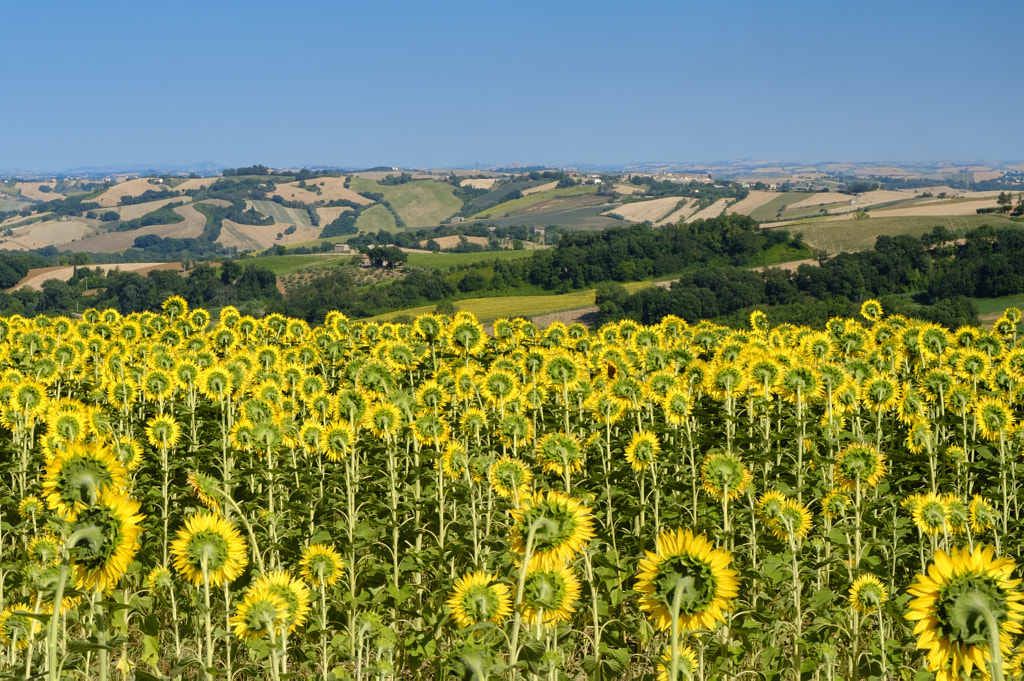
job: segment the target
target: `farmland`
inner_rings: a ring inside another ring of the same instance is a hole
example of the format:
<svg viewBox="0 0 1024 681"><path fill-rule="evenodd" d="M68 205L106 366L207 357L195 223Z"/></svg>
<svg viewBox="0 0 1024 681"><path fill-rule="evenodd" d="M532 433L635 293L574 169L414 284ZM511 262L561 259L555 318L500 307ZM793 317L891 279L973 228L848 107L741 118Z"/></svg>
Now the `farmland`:
<svg viewBox="0 0 1024 681"><path fill-rule="evenodd" d="M389 232L394 232L399 229L392 213L384 205L374 205L362 212L357 221L356 225L360 232L376 232L381 230Z"/></svg>
<svg viewBox="0 0 1024 681"><path fill-rule="evenodd" d="M627 203L609 210L605 214L611 216L618 216L627 221L642 222L646 221L656 223L676 210L681 203L688 204L690 200L677 197L668 197Z"/></svg>
<svg viewBox="0 0 1024 681"><path fill-rule="evenodd" d="M1023 593L1014 575L1024 542L1019 440L1012 438L1021 397L998 379L1019 356L1015 324L1004 316L992 332L957 331L886 316L874 300L857 319L835 319L826 330L769 326L756 313L743 330L669 319L650 328L627 321L597 329L497 320L520 313L543 314L559 296L460 302L496 319L493 337L470 315L419 318L413 325L353 322L335 313L319 328L277 314L257 321L226 307L218 321L172 297L157 314L86 310L83 320L17 319L0 343L8 415L4 423L14 455L2 458L5 529L0 558L7 576L0 673L17 678L58 668L82 678L107 678L121 664L143 679L182 664L240 678L371 677L383 667L439 678L468 661L490 678L555 677L655 678L662 660L666 679L800 677L802 668L830 679L930 676L957 654L937 623L959 606L984 610L991 626L1013 630ZM85 338L95 358L69 364L49 382L27 378L68 360L66 336ZM914 337L915 350L898 343L886 362L871 362L895 337ZM102 654L76 655L78 641L103 640ZM968 644L985 663L985 635ZM593 301L593 291L570 294L577 305Z"/></svg>
<svg viewBox="0 0 1024 681"><path fill-rule="evenodd" d="M382 185L374 181L360 178L353 178L350 185L352 189L358 192L381 193L408 227L420 227L435 226L445 219L450 217L461 208L462 204L453 194L455 188L449 184L432 180L413 181L397 185Z"/></svg>
<svg viewBox="0 0 1024 681"><path fill-rule="evenodd" d="M821 249L829 253L864 250L873 247L878 234L893 236L904 234L919 236L931 231L934 226L939 225L957 234L986 224L998 227L1013 225L1008 218L996 215L973 215L953 216L883 217L885 212L871 213L870 219L860 220L823 221L819 220L800 223L787 223L784 227L792 233L799 232L803 234L805 242L814 248Z"/></svg>
<svg viewBox="0 0 1024 681"><path fill-rule="evenodd" d="M312 231L313 229L308 213L304 210L292 208L287 208L273 201L249 201L246 205L254 208L259 212L274 219L276 223L291 225L306 231Z"/></svg>
<svg viewBox="0 0 1024 681"><path fill-rule="evenodd" d="M513 215L541 202L560 197L571 197L596 193L597 185L578 186L552 189L502 203L474 215L471 219L485 219L491 216Z"/></svg>

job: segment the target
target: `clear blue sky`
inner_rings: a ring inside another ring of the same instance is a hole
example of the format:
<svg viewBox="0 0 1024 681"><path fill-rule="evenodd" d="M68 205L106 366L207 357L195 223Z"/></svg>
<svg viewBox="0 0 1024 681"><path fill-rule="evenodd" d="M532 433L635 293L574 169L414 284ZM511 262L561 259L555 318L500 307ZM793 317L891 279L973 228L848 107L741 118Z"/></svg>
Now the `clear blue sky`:
<svg viewBox="0 0 1024 681"><path fill-rule="evenodd" d="M185 0L170 2L6 2L0 12L0 169L56 170L88 165L217 163L227 165L445 166L471 164L620 164L641 161L695 162L743 158L800 161L1021 160L1024 92L1019 76L1024 60L1019 0L961 2L833 1L498 2Z"/></svg>

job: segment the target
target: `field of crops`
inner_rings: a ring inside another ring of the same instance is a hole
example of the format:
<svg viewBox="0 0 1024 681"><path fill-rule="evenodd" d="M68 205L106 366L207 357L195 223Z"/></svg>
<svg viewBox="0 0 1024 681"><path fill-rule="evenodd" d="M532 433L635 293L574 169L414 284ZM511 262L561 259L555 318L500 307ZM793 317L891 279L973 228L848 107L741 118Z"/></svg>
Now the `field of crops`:
<svg viewBox="0 0 1024 681"><path fill-rule="evenodd" d="M688 203L689 199L681 199L677 197L669 197L665 198L655 199L624 204L608 211L608 215L616 215L628 221L641 222L648 221L655 223L675 211L680 204Z"/></svg>
<svg viewBox="0 0 1024 681"><path fill-rule="evenodd" d="M436 268L441 269L497 260L514 260L529 257L532 252L528 250L503 250L501 251L489 251L469 253L410 253L407 261L410 266Z"/></svg>
<svg viewBox="0 0 1024 681"><path fill-rule="evenodd" d="M864 303L861 319L833 319L825 331L769 326L758 312L745 332L669 318L653 328L622 321L599 329L498 320L492 338L471 315L419 317L412 325L357 323L333 312L320 328L274 314L258 321L225 307L218 321L172 297L161 314L87 310L82 319L0 319L4 491L0 540L0 673L6 678L361 678L904 679L1019 678L1024 601L1015 558L1023 549L1020 389L1024 382L1024 347L1017 347L1020 311L1008 310L989 333L966 327L955 332L884 315L875 301Z"/></svg>
<svg viewBox="0 0 1024 681"><path fill-rule="evenodd" d="M534 205L554 198L579 196L596 193L598 187L594 185L584 185L571 187L558 188L536 193L516 199L504 202L480 212L469 219L485 219L491 216L498 217L524 210Z"/></svg>
<svg viewBox="0 0 1024 681"><path fill-rule="evenodd" d="M933 226L940 225L955 233L962 233L986 224L995 227L1004 227L1013 224L1008 218L998 215L930 216L884 217L884 212L877 215L872 212L867 220L822 220L783 225L791 234L802 233L807 244L832 254L845 251L858 251L873 248L878 235L895 236L905 234L916 236L931 232Z"/></svg>
<svg viewBox="0 0 1024 681"><path fill-rule="evenodd" d="M247 208L254 208L260 213L274 219L276 223L281 223L294 225L300 229L309 230L313 229L313 227L307 211L293 208L287 208L273 201L246 201Z"/></svg>
<svg viewBox="0 0 1024 681"><path fill-rule="evenodd" d="M379 204L370 207L361 213L357 220L356 225L360 232L371 232L375 233L380 230L384 230L390 232L398 231L398 226L391 212L384 206Z"/></svg>
<svg viewBox="0 0 1024 681"><path fill-rule="evenodd" d="M372 180L353 178L349 186L355 191L377 193L383 194L386 199L408 227L436 226L444 219L450 217L462 207L462 202L452 194L455 188L450 184L431 180L415 181L397 185L382 185Z"/></svg>

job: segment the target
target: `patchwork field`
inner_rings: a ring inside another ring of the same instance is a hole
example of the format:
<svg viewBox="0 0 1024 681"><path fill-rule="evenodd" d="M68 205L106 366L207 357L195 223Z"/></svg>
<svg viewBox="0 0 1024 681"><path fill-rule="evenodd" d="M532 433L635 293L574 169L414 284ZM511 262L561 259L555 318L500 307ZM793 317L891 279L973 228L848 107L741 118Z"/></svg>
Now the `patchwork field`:
<svg viewBox="0 0 1024 681"><path fill-rule="evenodd" d="M623 221L603 215L607 208L607 204L603 203L598 205L580 207L554 211L540 214L532 214L525 212L507 217L476 219L474 221L489 225L500 226L526 225L531 227L536 226L547 226L555 224L566 229L575 230L598 230L623 226Z"/></svg>
<svg viewBox="0 0 1024 681"><path fill-rule="evenodd" d="M345 206L341 206L339 207L319 207L316 209L321 221L321 226L323 227L337 219L344 212L353 210L352 208Z"/></svg>
<svg viewBox="0 0 1024 681"><path fill-rule="evenodd" d="M70 220L48 220L13 229L14 236L0 239L0 247L11 249L26 250L41 248L52 245L57 245L81 239L96 232L95 222L81 218Z"/></svg>
<svg viewBox="0 0 1024 681"><path fill-rule="evenodd" d="M140 178L117 184L91 200L97 203L102 207L112 207L118 205L124 196L128 196L133 198L139 196L149 190L157 191L169 187L163 184L151 184L148 178Z"/></svg>
<svg viewBox="0 0 1024 681"><path fill-rule="evenodd" d="M0 198L0 212L13 211L19 210L24 206L29 205L14 199Z"/></svg>
<svg viewBox="0 0 1024 681"><path fill-rule="evenodd" d="M1018 226L1007 218L997 215L936 216L882 217L883 213L871 213L872 217L864 220L848 220L840 222L833 220L810 221L802 223L792 223L782 226L792 234L799 232L803 234L803 239L809 246L833 254L845 251L855 251L868 249L874 246L877 236L882 235L894 236L904 234L919 236L931 231L934 226L940 225L953 232L967 231L988 224L995 227Z"/></svg>
<svg viewBox="0 0 1024 681"><path fill-rule="evenodd" d="M471 243L486 247L489 243L489 239L485 237L468 236L462 237L455 235L450 236L437 237L432 240L439 245L442 250L454 248L460 244L462 238ZM420 242L421 248L427 248L428 240L424 240Z"/></svg>
<svg viewBox="0 0 1024 681"><path fill-rule="evenodd" d="M730 207L729 212L745 215L749 215L758 208L767 204L776 198L778 194L774 192L751 190L747 197L737 202Z"/></svg>
<svg viewBox="0 0 1024 681"><path fill-rule="evenodd" d="M981 199L953 200L942 200L917 204L903 208L899 207L882 209L872 211L872 217L878 216L884 217L919 216L953 216L976 215L978 209L989 208L994 208L998 206L995 198L979 198Z"/></svg>
<svg viewBox="0 0 1024 681"><path fill-rule="evenodd" d="M247 208L253 208L264 215L273 218L276 223L283 223L286 225L293 225L300 229L309 230L313 229L308 213L304 210L292 208L287 208L273 201L246 201Z"/></svg>
<svg viewBox="0 0 1024 681"><path fill-rule="evenodd" d="M460 186L466 187L466 186L478 189L490 189L500 180L497 178L473 178L471 179L465 179L460 182Z"/></svg>
<svg viewBox="0 0 1024 681"><path fill-rule="evenodd" d="M583 185L579 186L553 189L499 204L476 214L470 219L487 219L493 216L513 215L534 205L554 198L578 196L589 194L595 194L597 190L597 185Z"/></svg>
<svg viewBox="0 0 1024 681"><path fill-rule="evenodd" d="M20 190L20 194L23 198L28 199L42 201L48 201L65 198L64 194L58 193L53 191L49 192L43 192L39 190L39 186L49 186L51 189L56 186L56 182L20 182L15 186Z"/></svg>
<svg viewBox="0 0 1024 681"><path fill-rule="evenodd" d="M750 217L760 222L767 222L775 219L780 210L786 209L789 205L798 203L810 197L814 197L819 195L808 192L787 192L774 194L774 198L760 206L752 210L749 214Z"/></svg>
<svg viewBox="0 0 1024 681"><path fill-rule="evenodd" d="M718 200L711 205L689 217L687 221L693 221L701 219L710 219L718 217L722 215L733 200L734 199L724 198Z"/></svg>
<svg viewBox="0 0 1024 681"><path fill-rule="evenodd" d="M69 281L77 268L65 266L61 267L35 268L29 270L27 274L11 291L27 288L42 290L42 282L49 280ZM152 270L181 270L181 262L146 262L144 263L130 263L95 265L89 265L89 268L94 270L99 268L106 272L117 270L125 272L135 272L142 274Z"/></svg>
<svg viewBox="0 0 1024 681"><path fill-rule="evenodd" d="M524 196L528 196L533 194L542 192L557 188L559 182L555 181L522 190L521 192Z"/></svg>
<svg viewBox="0 0 1024 681"><path fill-rule="evenodd" d="M241 251L262 251L277 245L286 245L313 240L319 235L320 228L299 228L291 234L284 234L285 229L293 225L280 222L266 226L241 225L230 220L223 220L221 234L216 241L227 247L234 247Z"/></svg>
<svg viewBox="0 0 1024 681"><path fill-rule="evenodd" d="M137 219L169 203L176 202L180 202L184 199L177 197L173 197L145 203L117 207L113 210L120 215L121 220L127 221Z"/></svg>
<svg viewBox="0 0 1024 681"><path fill-rule="evenodd" d="M173 208L174 212L183 217L186 222L175 225L178 229L181 236L178 238L196 238L201 235L206 223L206 216L201 213L191 204L186 205Z"/></svg>
<svg viewBox="0 0 1024 681"><path fill-rule="evenodd" d="M385 198L402 219L408 227L425 227L438 225L441 221L454 215L462 206L462 202L454 196L454 187L447 183L430 180L413 181L398 185L381 185L374 181L354 177L351 183L352 190L383 194Z"/></svg>
<svg viewBox="0 0 1024 681"><path fill-rule="evenodd" d="M347 200L360 205L367 205L373 202L361 196L351 189L345 187L345 178L324 177L306 180L308 186L316 185L320 190L320 194L298 186L298 182L278 185L274 195L289 201L296 201L304 203L314 203L318 201L327 202L340 199Z"/></svg>
<svg viewBox="0 0 1024 681"><path fill-rule="evenodd" d="M211 177L209 178L198 178L188 179L174 187L174 189L184 192L190 190L198 190L210 186L222 178L216 177Z"/></svg>
<svg viewBox="0 0 1024 681"><path fill-rule="evenodd" d="M364 211L358 218L356 225L360 232L376 232L382 230L390 232L398 231L398 227L391 212L384 205L374 205Z"/></svg>
<svg viewBox="0 0 1024 681"><path fill-rule="evenodd" d="M690 203L685 199L678 197L668 197L624 204L606 212L605 215L618 216L625 220L633 222L642 222L646 221L657 222L675 211L681 202Z"/></svg>
<svg viewBox="0 0 1024 681"><path fill-rule="evenodd" d="M696 212L699 206L699 202L695 199L688 199L682 206L657 222L658 225L673 224L689 219L692 214Z"/></svg>

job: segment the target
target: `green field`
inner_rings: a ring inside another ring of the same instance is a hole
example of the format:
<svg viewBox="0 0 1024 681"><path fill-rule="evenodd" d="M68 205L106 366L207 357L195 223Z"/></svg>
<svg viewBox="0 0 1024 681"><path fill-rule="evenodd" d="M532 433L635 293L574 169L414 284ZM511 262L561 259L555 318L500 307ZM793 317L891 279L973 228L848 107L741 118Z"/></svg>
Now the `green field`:
<svg viewBox="0 0 1024 681"><path fill-rule="evenodd" d="M250 262L273 271L276 275L291 274L313 268L320 268L327 269L338 265L347 263L355 253L324 253L322 254L269 256L240 261L244 265Z"/></svg>
<svg viewBox="0 0 1024 681"><path fill-rule="evenodd" d="M595 304L596 288L559 295L510 296L502 297L478 298L455 301L456 310L473 312L482 323L489 323L501 318L527 317L588 308ZM368 319L375 321L385 321L401 315L415 316L434 312L435 306L431 305L383 314ZM652 282L632 282L624 285L630 293L652 286Z"/></svg>
<svg viewBox="0 0 1024 681"><path fill-rule="evenodd" d="M312 225L307 211L293 208L287 208L273 201L247 201L247 206L254 207L258 211L263 214L273 218L277 223L282 223L291 224L303 229L312 229Z"/></svg>
<svg viewBox="0 0 1024 681"><path fill-rule="evenodd" d="M532 254L533 250L504 250L502 251L489 251L470 253L409 253L408 265L416 267L424 267L440 269L497 260L512 260L526 258Z"/></svg>
<svg viewBox="0 0 1024 681"><path fill-rule="evenodd" d="M940 225L955 233L964 232L987 224L997 227L1014 226L1005 216L991 215L945 216L873 217L862 220L818 221L795 223L782 226L792 234L801 232L805 242L813 248L820 249L832 254L845 251L859 251L873 248L878 235L896 236L903 234L918 236L931 231L934 226Z"/></svg>
<svg viewBox="0 0 1024 681"><path fill-rule="evenodd" d="M979 317L986 315L993 315L1000 316L1007 308L1014 307L1024 310L1024 295L1016 295L990 299L982 298L976 298L972 299L977 306Z"/></svg>
<svg viewBox="0 0 1024 681"><path fill-rule="evenodd" d="M499 204L474 215L471 219L485 219L490 216L503 216L521 211L535 205L554 198L578 196L597 193L598 185L582 185L573 187L557 188L533 194Z"/></svg>
<svg viewBox="0 0 1024 681"><path fill-rule="evenodd" d="M508 226L523 225L531 227L556 225L571 230L600 230L616 227L624 227L632 223L600 215L604 211L608 209L607 203L601 205L539 213L530 213L504 218L475 219L472 221L497 226Z"/></svg>
<svg viewBox="0 0 1024 681"><path fill-rule="evenodd" d="M353 191L383 194L386 200L398 214L408 227L421 227L436 226L443 220L458 212L463 202L454 196L455 187L449 184L432 180L415 181L397 185L382 185L375 181L358 177L351 180L350 187Z"/></svg>
<svg viewBox="0 0 1024 681"><path fill-rule="evenodd" d="M356 225L360 232L371 232L375 233L381 230L392 232L398 232L398 227L393 215L384 205L376 204L363 211L357 220Z"/></svg>
<svg viewBox="0 0 1024 681"><path fill-rule="evenodd" d="M779 195L766 204L763 205L751 212L750 217L759 222L768 222L776 220L777 213L785 206L788 206L799 202L815 194L807 192L788 192Z"/></svg>
<svg viewBox="0 0 1024 681"><path fill-rule="evenodd" d="M0 212L13 211L19 210L25 205L25 203L10 199L0 198Z"/></svg>

